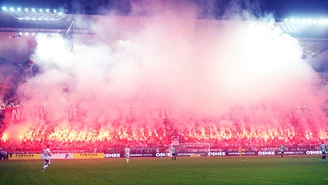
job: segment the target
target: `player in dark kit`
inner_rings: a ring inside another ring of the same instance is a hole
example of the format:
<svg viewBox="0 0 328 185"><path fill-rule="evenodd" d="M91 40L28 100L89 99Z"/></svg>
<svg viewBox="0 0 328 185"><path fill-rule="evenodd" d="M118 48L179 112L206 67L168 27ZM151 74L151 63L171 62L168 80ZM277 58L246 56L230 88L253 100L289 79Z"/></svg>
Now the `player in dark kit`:
<svg viewBox="0 0 328 185"><path fill-rule="evenodd" d="M323 141L322 144L320 146L321 151L322 155L322 159L321 157L322 162L326 162L326 143L325 145Z"/></svg>
<svg viewBox="0 0 328 185"><path fill-rule="evenodd" d="M285 151L284 145L281 145L280 149L281 151L281 158L284 158L284 149Z"/></svg>
<svg viewBox="0 0 328 185"><path fill-rule="evenodd" d="M175 148L172 144L171 152L172 158L172 160L176 161L176 155Z"/></svg>

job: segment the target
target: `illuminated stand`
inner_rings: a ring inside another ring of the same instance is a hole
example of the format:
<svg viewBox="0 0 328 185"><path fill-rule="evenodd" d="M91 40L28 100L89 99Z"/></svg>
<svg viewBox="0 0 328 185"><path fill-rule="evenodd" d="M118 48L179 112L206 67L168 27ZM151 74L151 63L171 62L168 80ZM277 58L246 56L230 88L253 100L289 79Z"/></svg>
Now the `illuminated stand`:
<svg viewBox="0 0 328 185"><path fill-rule="evenodd" d="M24 36L34 36L39 34L43 34L47 36L53 36L58 33L67 39L67 46L69 50L73 50L74 42L74 34L84 34L93 35L92 31L87 27L77 27L74 23L74 19L75 15L70 13L66 10L50 9L24 8L20 8L8 7L2 6L0 14L0 32L14 33L16 34L10 34L7 38L16 38L18 39Z"/></svg>

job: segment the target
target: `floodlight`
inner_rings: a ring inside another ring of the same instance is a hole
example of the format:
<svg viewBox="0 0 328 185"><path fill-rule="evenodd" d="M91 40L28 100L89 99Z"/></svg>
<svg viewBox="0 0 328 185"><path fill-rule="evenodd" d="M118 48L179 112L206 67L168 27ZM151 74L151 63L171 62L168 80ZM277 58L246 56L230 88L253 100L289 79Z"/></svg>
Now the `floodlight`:
<svg viewBox="0 0 328 185"><path fill-rule="evenodd" d="M317 19L314 19L313 22L315 24L319 23L318 22Z"/></svg>
<svg viewBox="0 0 328 185"><path fill-rule="evenodd" d="M14 8L12 7L11 6L10 11L14 11Z"/></svg>
<svg viewBox="0 0 328 185"><path fill-rule="evenodd" d="M22 31L21 33L20 31L18 35L22 35Z"/></svg>
<svg viewBox="0 0 328 185"><path fill-rule="evenodd" d="M46 9L46 12L49 12L49 9Z"/></svg>
<svg viewBox="0 0 328 185"><path fill-rule="evenodd" d="M20 13L21 9L22 8L17 8L17 12L18 10Z"/></svg>
<svg viewBox="0 0 328 185"><path fill-rule="evenodd" d="M308 18L307 23L311 24L313 22L311 21L313 20L309 19Z"/></svg>
<svg viewBox="0 0 328 185"><path fill-rule="evenodd" d="M6 7L2 7L3 12L4 11L7 11L7 8Z"/></svg>
<svg viewBox="0 0 328 185"><path fill-rule="evenodd" d="M306 19L302 19L302 23L306 23Z"/></svg>
<svg viewBox="0 0 328 185"><path fill-rule="evenodd" d="M297 19L296 22L299 23L302 21L299 19Z"/></svg>
<svg viewBox="0 0 328 185"><path fill-rule="evenodd" d="M283 21L287 22L290 20L286 19Z"/></svg>
<svg viewBox="0 0 328 185"><path fill-rule="evenodd" d="M25 11L28 12L29 11L28 8L25 8Z"/></svg>
<svg viewBox="0 0 328 185"><path fill-rule="evenodd" d="M35 10L36 9L32 8L32 12L35 12Z"/></svg>
<svg viewBox="0 0 328 185"><path fill-rule="evenodd" d="M57 10L53 10L54 13L57 13Z"/></svg>
<svg viewBox="0 0 328 185"><path fill-rule="evenodd" d="M43 12L43 9L39 9L40 12Z"/></svg>
<svg viewBox="0 0 328 185"><path fill-rule="evenodd" d="M25 35L28 36L28 32L26 32Z"/></svg>
<svg viewBox="0 0 328 185"><path fill-rule="evenodd" d="M34 36L35 34L33 31L32 35Z"/></svg>
<svg viewBox="0 0 328 185"><path fill-rule="evenodd" d="M289 21L294 22L295 22L295 19L293 18Z"/></svg>
<svg viewBox="0 0 328 185"><path fill-rule="evenodd" d="M320 25L324 24L324 20L322 19L320 19L319 22L319 24L322 24Z"/></svg>

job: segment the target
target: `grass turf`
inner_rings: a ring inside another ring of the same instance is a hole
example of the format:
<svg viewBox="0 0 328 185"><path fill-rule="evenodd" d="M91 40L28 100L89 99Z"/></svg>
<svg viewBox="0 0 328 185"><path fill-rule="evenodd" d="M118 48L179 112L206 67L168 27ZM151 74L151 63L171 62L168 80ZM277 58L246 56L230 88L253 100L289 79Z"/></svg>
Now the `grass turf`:
<svg viewBox="0 0 328 185"><path fill-rule="evenodd" d="M328 163L321 163L319 156L291 157L286 156L283 160L278 157L224 157L182 158L178 158L176 162L171 161L170 158L131 158L129 164L126 164L125 159L64 160L52 160L51 164L46 173L42 172L43 161L4 161L0 162L0 185L207 185L252 184L259 184L263 185L270 184L293 184L297 185L304 184L309 185L328 184Z"/></svg>

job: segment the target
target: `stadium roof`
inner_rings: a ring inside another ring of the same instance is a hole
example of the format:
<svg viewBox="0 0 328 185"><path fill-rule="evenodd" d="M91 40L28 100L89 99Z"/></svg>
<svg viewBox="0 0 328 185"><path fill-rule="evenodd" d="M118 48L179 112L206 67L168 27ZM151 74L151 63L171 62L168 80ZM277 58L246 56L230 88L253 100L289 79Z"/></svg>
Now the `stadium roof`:
<svg viewBox="0 0 328 185"><path fill-rule="evenodd" d="M64 10L59 10L54 13L54 9L45 10L35 9L34 13L30 8L28 12L24 12L24 9L12 11L11 12L10 7L5 11L0 11L0 38L3 39L13 38L17 37L20 32L23 33L55 33L65 34L73 20L83 20L83 22L76 23L74 29L75 34L92 34L90 23L100 15L87 15L69 14ZM326 62L328 55L328 49L327 45L328 37L328 18L318 18L308 19L292 17L291 18L281 19L274 25L280 28L284 32L290 34L290 35L299 39L305 51L306 57L312 58L316 68L319 69L323 68L328 69L328 62ZM13 41L13 45L18 43L17 41ZM6 58L7 57L1 56L0 57Z"/></svg>

